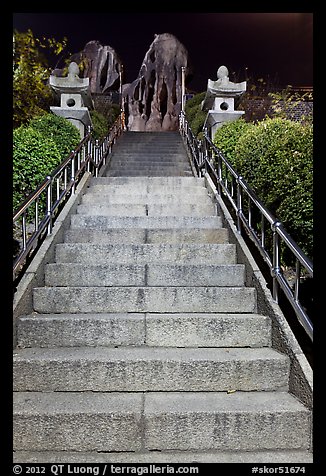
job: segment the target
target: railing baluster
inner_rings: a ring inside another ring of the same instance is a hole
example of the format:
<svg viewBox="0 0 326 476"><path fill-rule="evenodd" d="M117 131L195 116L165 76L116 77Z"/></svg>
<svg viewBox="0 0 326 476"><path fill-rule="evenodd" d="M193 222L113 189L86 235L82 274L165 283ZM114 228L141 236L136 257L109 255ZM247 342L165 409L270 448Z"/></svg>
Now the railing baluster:
<svg viewBox="0 0 326 476"><path fill-rule="evenodd" d="M23 250L26 250L27 240L26 223L26 212L24 212L22 216L22 230L23 246Z"/></svg>
<svg viewBox="0 0 326 476"><path fill-rule="evenodd" d="M49 184L48 182L47 193L47 215L49 219L47 231L48 234L51 234L52 230L52 181L50 176L49 176L46 178L50 180Z"/></svg>
<svg viewBox="0 0 326 476"><path fill-rule="evenodd" d="M73 155L71 159L71 174L72 190L72 194L75 194L75 155Z"/></svg>
<svg viewBox="0 0 326 476"><path fill-rule="evenodd" d="M39 198L37 198L35 202L35 231L38 231L39 223Z"/></svg>
<svg viewBox="0 0 326 476"><path fill-rule="evenodd" d="M261 213L261 245L264 250L265 248L265 221L263 213Z"/></svg>
<svg viewBox="0 0 326 476"><path fill-rule="evenodd" d="M296 261L296 273L294 289L294 297L295 301L298 301L299 299L299 294L300 276L300 263L298 259Z"/></svg>
<svg viewBox="0 0 326 476"><path fill-rule="evenodd" d="M58 207L69 195L70 191L74 194L78 183L86 168L89 173L93 168L93 175L97 176L99 167L106 163L106 155L117 137L122 133L121 128L122 122L118 118L100 145L97 140L97 147L91 137L91 129L89 128L88 133L71 154L40 184L34 192L29 195L14 214L13 219L13 226L15 227L18 220L21 220L21 229L23 245L23 250L16 259L13 270L13 276L15 280L21 270L29 250L40 244L39 237L45 238L46 234L51 234L53 223L56 218L55 211ZM29 208L35 205L35 225L33 234L28 238L27 231L27 215ZM45 194L45 208L44 212L42 211L43 218L40 218L40 209L39 202L41 194ZM60 180L64 181L62 193L60 190ZM53 192L57 198L53 204ZM91 161L96 165L91 168ZM84 165L87 160L87 167ZM55 191L51 187L56 187ZM46 229L46 233L42 232Z"/></svg>
<svg viewBox="0 0 326 476"><path fill-rule="evenodd" d="M241 233L241 224L242 206L242 189L240 185L240 181L242 177L239 176L237 180L237 230L240 235Z"/></svg>
<svg viewBox="0 0 326 476"><path fill-rule="evenodd" d="M236 213L236 224L239 234L244 229L250 238L257 246L263 258L269 267L273 278L273 299L278 302L278 295L280 287L292 306L299 320L312 340L312 334L313 326L307 314L299 302L300 267L302 266L311 277L313 277L313 267L310 261L282 226L262 203L248 185L225 158L221 152L210 139L205 128L203 140L199 143L194 136L183 112L180 115L180 132L189 151L192 155L192 163L196 164L196 143L199 148L200 163L198 169L198 176L204 176L217 179L217 194L221 197L226 197ZM296 259L296 277L294 290L292 290L282 271L280 246L282 242ZM270 223L273 233L272 252L267 252L266 247L266 222ZM261 234L253 228L258 228L258 221L254 226L256 209L261 214ZM243 213L243 196L248 200L248 215ZM215 168L212 161L215 155Z"/></svg>
<svg viewBox="0 0 326 476"><path fill-rule="evenodd" d="M58 176L56 179L56 200L58 201L60 197L60 179Z"/></svg>

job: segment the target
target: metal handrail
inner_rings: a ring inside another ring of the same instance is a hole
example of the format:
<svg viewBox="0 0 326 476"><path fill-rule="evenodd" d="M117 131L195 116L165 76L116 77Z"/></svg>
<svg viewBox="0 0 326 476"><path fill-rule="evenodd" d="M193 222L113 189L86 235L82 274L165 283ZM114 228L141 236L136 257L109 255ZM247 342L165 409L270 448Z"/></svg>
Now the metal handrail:
<svg viewBox="0 0 326 476"><path fill-rule="evenodd" d="M191 159L193 167L196 171L198 176L205 176L210 178L216 188L216 192L220 196L226 197L237 215L236 225L238 233L242 234L243 229L257 247L264 260L269 267L273 281L272 297L276 303L279 298L279 287L283 290L284 294L294 310L299 322L304 328L309 337L313 341L313 324L299 300L299 288L302 268L309 276L313 277L313 264L287 232L281 222L269 211L243 178L236 171L209 137L205 129L202 141L198 141L194 136L183 112L180 113L179 120L179 129ZM286 247L294 257L295 265L295 276L293 289L284 274L281 260L281 245ZM269 223L272 231L272 251L268 250L266 246L266 233L265 222ZM253 214L255 209L260 215L260 230L256 229L253 223ZM244 196L247 200L247 212L243 208Z"/></svg>
<svg viewBox="0 0 326 476"><path fill-rule="evenodd" d="M111 128L107 136L101 141L93 141L90 129L87 134L78 145L63 162L56 167L52 172L20 205L13 215L13 228L19 226L20 220L22 249L14 260L13 267L13 277L14 281L21 276L23 268L28 257L32 252L37 250L40 244L40 239L44 239L49 234L51 234L53 225L58 214L68 197L74 194L78 183L86 171L97 177L99 169L106 163L106 158L111 152L114 144L117 138L122 132L122 125L121 116L119 116ZM34 224L28 223L28 215L30 212L33 216ZM28 226L30 226L34 229L28 234Z"/></svg>

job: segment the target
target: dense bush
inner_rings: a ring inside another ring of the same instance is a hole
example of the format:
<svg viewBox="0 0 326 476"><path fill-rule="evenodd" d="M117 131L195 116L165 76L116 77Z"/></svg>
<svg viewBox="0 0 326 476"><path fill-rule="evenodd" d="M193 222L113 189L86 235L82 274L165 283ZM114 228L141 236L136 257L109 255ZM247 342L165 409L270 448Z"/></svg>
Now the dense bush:
<svg viewBox="0 0 326 476"><path fill-rule="evenodd" d="M108 134L108 119L101 113L95 110L93 110L89 112L91 117L92 123L92 136L95 140L96 139L100 140Z"/></svg>
<svg viewBox="0 0 326 476"><path fill-rule="evenodd" d="M45 137L54 141L60 154L62 160L66 158L76 147L81 140L79 131L69 120L51 113L49 113L33 119L29 122L29 126L41 133Z"/></svg>
<svg viewBox="0 0 326 476"><path fill-rule="evenodd" d="M195 95L185 103L185 112L186 118L193 133L197 138L202 131L207 114L207 113L201 110L201 104L205 97L206 92L202 92Z"/></svg>
<svg viewBox="0 0 326 476"><path fill-rule="evenodd" d="M116 119L117 119L121 112L120 106L117 104L112 103L106 114L106 115L108 122L108 128L110 129L114 123Z"/></svg>
<svg viewBox="0 0 326 476"><path fill-rule="evenodd" d="M269 118L249 127L244 127L239 124L234 124L234 130L239 126L237 138L228 138L226 132L233 133L232 126L228 124L218 130L214 139L221 151L225 149L229 159L239 173L246 179L248 183L269 210L281 220L289 233L308 256L312 259L313 225L313 131L311 125L305 125L285 119L277 118L273 119Z"/></svg>
<svg viewBox="0 0 326 476"><path fill-rule="evenodd" d="M13 131L13 206L15 211L20 204L45 178L62 160L60 153L54 140L45 136L40 132L31 127L22 126Z"/></svg>
<svg viewBox="0 0 326 476"><path fill-rule="evenodd" d="M254 123L246 122L243 118L239 118L238 120L227 122L221 127L217 129L213 141L216 146L223 151L224 156L229 160L236 169L238 165L236 161L235 150L237 146L239 139L249 128L254 127Z"/></svg>
<svg viewBox="0 0 326 476"><path fill-rule="evenodd" d="M90 111L91 118L92 122L92 137L99 140L103 139L107 135L109 130L119 115L120 113L120 106L116 104L111 103L109 107L106 108L104 112L99 111L98 109Z"/></svg>

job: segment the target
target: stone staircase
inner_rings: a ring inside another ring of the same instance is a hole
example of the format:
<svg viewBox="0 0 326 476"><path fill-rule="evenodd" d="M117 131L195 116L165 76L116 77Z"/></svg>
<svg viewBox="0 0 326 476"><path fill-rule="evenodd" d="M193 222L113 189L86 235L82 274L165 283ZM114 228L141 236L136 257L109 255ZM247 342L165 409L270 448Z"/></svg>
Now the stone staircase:
<svg viewBox="0 0 326 476"><path fill-rule="evenodd" d="M289 358L271 348L271 319L257 312L256 289L245 286L245 266L237 262L235 245L228 243L228 234L205 188L204 179L193 178L179 135L174 133L126 133L120 140L104 177L93 179L80 204L62 243L56 245L55 262L46 265L44 286L33 290L34 312L18 319L18 345L14 357L14 461L19 462L127 462L131 463L170 462L274 462L299 463L310 462L311 412L289 392Z"/></svg>

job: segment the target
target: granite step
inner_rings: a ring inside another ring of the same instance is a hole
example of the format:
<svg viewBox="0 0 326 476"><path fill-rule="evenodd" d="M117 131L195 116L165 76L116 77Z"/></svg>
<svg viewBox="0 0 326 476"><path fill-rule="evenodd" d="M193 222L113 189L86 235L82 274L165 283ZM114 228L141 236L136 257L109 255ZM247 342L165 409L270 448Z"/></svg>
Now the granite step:
<svg viewBox="0 0 326 476"><path fill-rule="evenodd" d="M14 451L36 451L125 452L146 450L199 452L215 450L226 451L266 451L277 450L306 451L310 449L310 434L311 416L309 411L289 393L278 391L253 392L162 392L144 393L56 392L16 392L13 397L14 409Z"/></svg>
<svg viewBox="0 0 326 476"><path fill-rule="evenodd" d="M157 265L151 263L139 265L129 264L117 264L95 265L72 263L49 263L45 268L45 286L61 286L65 287L72 286L93 286L226 286L245 286L245 266L240 264L228 265L165 265L161 264Z"/></svg>
<svg viewBox="0 0 326 476"><path fill-rule="evenodd" d="M181 464L202 463L241 463L262 464L275 463L294 464L299 465L307 463L313 463L313 456L311 452L306 450L242 451L222 451L219 450L215 451L154 451L132 452L104 452L100 453L96 452L74 452L64 451L60 452L48 451L35 452L31 451L18 451L14 453L13 460L14 463L86 463L112 463L147 464L156 463Z"/></svg>
<svg viewBox="0 0 326 476"><path fill-rule="evenodd" d="M104 287L90 287L36 287L33 291L33 309L39 313L112 313L126 312L183 313L199 313L204 311L210 313L256 313L256 295L255 288L243 287L185 287L179 286L159 287L130 287L126 286Z"/></svg>
<svg viewBox="0 0 326 476"><path fill-rule="evenodd" d="M100 229L84 228L81 234L79 228L66 230L64 237L64 242L69 243L82 243L105 244L135 244L139 243L158 244L162 243L177 244L185 243L194 244L226 244L228 240L228 230L225 228L188 228L160 229L132 228L108 229L110 230Z"/></svg>
<svg viewBox="0 0 326 476"><path fill-rule="evenodd" d="M56 245L55 250L55 261L58 263L72 263L95 264L97 265L114 263L119 264L155 264L204 265L236 264L236 250L235 245L227 243L223 244L194 244L190 243L174 244L165 243L155 244L110 244L74 243L61 243Z"/></svg>
<svg viewBox="0 0 326 476"><path fill-rule="evenodd" d="M236 348L232 349L224 348L215 349L211 348L192 348L182 349L157 347L122 347L118 348L98 347L89 347L43 349L33 348L14 351L13 369L14 391L49 392L150 392L206 392L267 391L288 390L289 370L289 358L269 348L256 349Z"/></svg>
<svg viewBox="0 0 326 476"><path fill-rule="evenodd" d="M89 228L98 230L127 229L145 229L149 230L160 229L168 229L166 230L185 228L189 229L198 228L203 229L222 228L222 222L221 217L215 216L198 217L184 216L161 216L151 217L147 216L141 217L129 217L91 216L76 214L71 216L71 229L82 228L84 230Z"/></svg>
<svg viewBox="0 0 326 476"><path fill-rule="evenodd" d="M124 346L177 347L181 348L194 347L216 348L223 347L269 347L271 343L271 322L269 318L258 314L204 313L193 314L189 313L142 313L64 314L35 314L20 317L18 327L18 348L35 347L47 347Z"/></svg>
<svg viewBox="0 0 326 476"><path fill-rule="evenodd" d="M123 204L80 204L76 209L77 214L81 214L91 216L130 216L190 216L194 217L211 216L216 215L216 207L213 203L201 204L174 203L174 204Z"/></svg>

